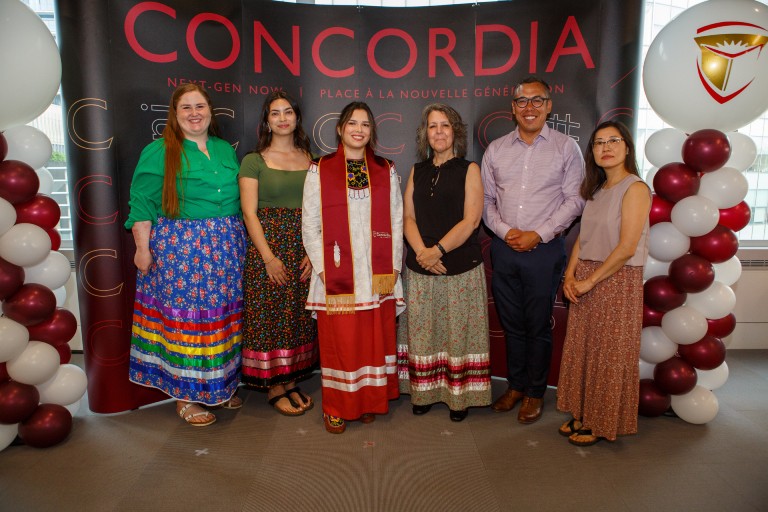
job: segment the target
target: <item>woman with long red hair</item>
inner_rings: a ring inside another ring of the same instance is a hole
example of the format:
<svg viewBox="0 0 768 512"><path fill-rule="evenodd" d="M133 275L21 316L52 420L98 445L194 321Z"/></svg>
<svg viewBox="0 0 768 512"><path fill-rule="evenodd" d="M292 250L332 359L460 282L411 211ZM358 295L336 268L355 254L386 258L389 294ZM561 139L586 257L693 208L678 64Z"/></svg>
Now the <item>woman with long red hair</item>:
<svg viewBox="0 0 768 512"><path fill-rule="evenodd" d="M211 425L217 418L204 406L242 407L242 402L235 394L239 380L242 306L242 270L245 248L245 235L241 218L237 175L240 167L233 148L219 137L210 99L206 91L196 84L184 84L173 92L163 136L143 149L133 177L130 198L130 212L126 227L132 230L136 246L134 262L138 268L134 309L129 373L131 382L160 390L177 400L176 411L183 420L195 427Z"/></svg>

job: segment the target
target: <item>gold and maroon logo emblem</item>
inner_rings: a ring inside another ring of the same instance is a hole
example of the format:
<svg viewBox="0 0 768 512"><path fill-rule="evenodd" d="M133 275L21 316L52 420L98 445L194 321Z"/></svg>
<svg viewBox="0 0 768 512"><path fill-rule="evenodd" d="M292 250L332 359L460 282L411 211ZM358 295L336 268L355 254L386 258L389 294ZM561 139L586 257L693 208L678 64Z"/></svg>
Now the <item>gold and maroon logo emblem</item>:
<svg viewBox="0 0 768 512"><path fill-rule="evenodd" d="M734 21L726 21L712 24L699 28L694 39L700 50L697 65L699 77L704 87L711 97L721 104L726 103L748 88L754 79L759 65L768 65L761 61L761 53L768 40L768 31L763 27L750 23Z"/></svg>

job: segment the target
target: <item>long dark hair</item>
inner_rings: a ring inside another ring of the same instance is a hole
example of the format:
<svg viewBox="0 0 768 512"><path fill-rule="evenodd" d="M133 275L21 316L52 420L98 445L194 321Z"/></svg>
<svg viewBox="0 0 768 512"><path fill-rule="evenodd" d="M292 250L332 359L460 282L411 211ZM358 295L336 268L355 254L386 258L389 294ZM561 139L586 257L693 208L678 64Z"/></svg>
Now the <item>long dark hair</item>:
<svg viewBox="0 0 768 512"><path fill-rule="evenodd" d="M311 154L310 149L310 141L303 128L301 110L297 101L285 91L278 90L273 92L266 97L262 107L260 124L259 125L259 136L256 148L254 152L260 152L266 149L271 145L272 139L272 133L269 128L268 122L268 118L271 108L271 104L278 99L283 99L287 101L296 115L296 128L293 133L294 137L294 146L302 150L309 155Z"/></svg>
<svg viewBox="0 0 768 512"><path fill-rule="evenodd" d="M342 143L342 136L343 128L351 118L355 110L364 110L368 116L370 124L370 138L367 145L371 150L374 150L377 142L376 122L373 114L369 106L364 102L352 102L343 108L336 126L337 144Z"/></svg>
<svg viewBox="0 0 768 512"><path fill-rule="evenodd" d="M187 83L176 88L172 94L165 127L162 134L164 140L165 150L164 176L162 194L162 208L164 215L170 218L177 218L180 213L180 203L177 188L177 179L181 171L181 156L183 152L183 143L185 137L177 119L177 107L180 100L183 95L190 92L199 92L204 98L211 112L211 119L208 129L208 136L218 136L219 132L215 117L213 113L213 106L209 95L201 86L194 83Z"/></svg>
<svg viewBox="0 0 768 512"><path fill-rule="evenodd" d="M440 103L433 103L428 105L423 109L420 124L417 130L416 143L417 141L417 153L419 160L425 160L429 158L429 153L430 147L428 141L427 132L428 118L431 113L436 111L444 114L448 119L451 125L453 133L453 149L455 156L462 158L466 155L467 145L467 127L460 115L455 109L447 105Z"/></svg>
<svg viewBox="0 0 768 512"><path fill-rule="evenodd" d="M593 152L593 145L595 138L597 132L605 128L612 127L618 130L627 147L627 153L625 158L624 167L629 173L640 176L636 160L635 144L628 128L622 122L609 120L604 122L597 126L590 137L585 154L585 177L580 188L580 195L586 200L591 200L596 192L603 184L607 178L606 174L603 168L597 165Z"/></svg>

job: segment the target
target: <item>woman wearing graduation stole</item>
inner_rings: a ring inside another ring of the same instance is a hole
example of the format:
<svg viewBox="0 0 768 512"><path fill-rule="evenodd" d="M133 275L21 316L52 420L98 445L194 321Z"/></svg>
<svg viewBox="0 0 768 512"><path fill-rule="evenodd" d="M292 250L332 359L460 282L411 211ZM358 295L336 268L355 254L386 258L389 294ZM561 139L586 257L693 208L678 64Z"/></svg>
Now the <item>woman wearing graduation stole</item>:
<svg viewBox="0 0 768 512"><path fill-rule="evenodd" d="M393 163L375 154L376 132L373 114L366 103L354 102L344 107L337 125L338 150L310 166L305 183L303 199L302 230L303 242L313 268L307 307L317 315L322 384L322 400L325 429L331 433L343 433L346 427L345 420L359 420L363 423L371 423L377 414L387 414L388 401L399 397L397 374L395 316L405 305L399 277L403 252L402 200L398 177Z"/></svg>

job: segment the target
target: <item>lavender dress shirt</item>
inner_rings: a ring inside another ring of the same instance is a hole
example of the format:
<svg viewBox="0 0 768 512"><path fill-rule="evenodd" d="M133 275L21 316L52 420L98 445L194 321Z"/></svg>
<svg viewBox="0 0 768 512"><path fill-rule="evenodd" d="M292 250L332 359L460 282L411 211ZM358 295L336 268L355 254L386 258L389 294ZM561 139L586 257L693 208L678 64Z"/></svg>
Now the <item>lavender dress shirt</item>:
<svg viewBox="0 0 768 512"><path fill-rule="evenodd" d="M585 204L578 191L584 176L584 161L578 145L572 138L545 125L541 132L530 146L519 137L518 129L492 142L484 154L481 169L484 192L484 202L483 219L487 227L503 240L510 228L536 232L545 244L569 226L580 215Z"/></svg>

